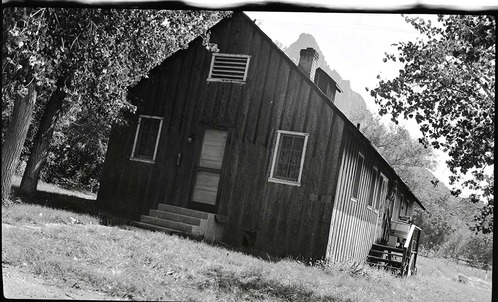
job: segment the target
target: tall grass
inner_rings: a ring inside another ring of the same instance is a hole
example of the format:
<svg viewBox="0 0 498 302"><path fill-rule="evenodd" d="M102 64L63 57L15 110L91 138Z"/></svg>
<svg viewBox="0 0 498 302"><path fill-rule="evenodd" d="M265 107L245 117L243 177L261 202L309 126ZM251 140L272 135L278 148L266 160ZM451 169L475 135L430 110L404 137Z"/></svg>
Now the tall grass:
<svg viewBox="0 0 498 302"><path fill-rule="evenodd" d="M472 286L438 276L416 276L409 278L397 278L385 272L362 266L320 264L312 266L290 259L272 262L231 250L175 236L132 228L107 227L98 225L96 217L31 205L17 204L2 210L2 263L17 266L64 286L71 286L101 291L116 297L141 300L240 301L471 301L490 301L490 291L478 290Z"/></svg>

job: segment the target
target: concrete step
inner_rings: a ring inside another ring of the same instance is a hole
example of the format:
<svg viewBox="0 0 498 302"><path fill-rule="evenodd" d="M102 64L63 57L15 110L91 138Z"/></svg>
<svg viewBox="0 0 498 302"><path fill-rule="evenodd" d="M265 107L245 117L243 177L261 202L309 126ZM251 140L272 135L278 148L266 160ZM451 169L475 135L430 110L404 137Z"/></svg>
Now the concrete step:
<svg viewBox="0 0 498 302"><path fill-rule="evenodd" d="M135 221L134 221L130 224L133 226L149 230L163 232L170 234L175 234L184 236L189 234L176 230L167 228L156 225L146 223Z"/></svg>
<svg viewBox="0 0 498 302"><path fill-rule="evenodd" d="M140 221L140 222L148 224L155 225L169 229L176 230L185 233L192 233L192 226L193 225L180 222L177 222L160 218L144 215L142 215Z"/></svg>
<svg viewBox="0 0 498 302"><path fill-rule="evenodd" d="M208 213L206 212L199 211L185 208L181 207L178 207L160 203L158 205L158 210L166 212L174 213L182 215L187 216L193 217L201 219L207 219L208 217Z"/></svg>
<svg viewBox="0 0 498 302"><path fill-rule="evenodd" d="M149 210L149 216L160 218L166 220L177 222L179 222L192 225L199 226L201 222L201 219L195 217L182 215L180 214L169 212L158 210L151 210L153 209Z"/></svg>

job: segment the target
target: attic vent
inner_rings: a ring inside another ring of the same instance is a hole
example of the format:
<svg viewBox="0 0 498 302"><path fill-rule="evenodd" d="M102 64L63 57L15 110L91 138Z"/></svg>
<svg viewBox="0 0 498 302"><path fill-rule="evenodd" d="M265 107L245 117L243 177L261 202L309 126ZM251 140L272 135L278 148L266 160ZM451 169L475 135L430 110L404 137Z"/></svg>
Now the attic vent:
<svg viewBox="0 0 498 302"><path fill-rule="evenodd" d="M246 79L250 56L246 55L224 54L218 54L213 54L209 76L208 81L236 82L243 83Z"/></svg>

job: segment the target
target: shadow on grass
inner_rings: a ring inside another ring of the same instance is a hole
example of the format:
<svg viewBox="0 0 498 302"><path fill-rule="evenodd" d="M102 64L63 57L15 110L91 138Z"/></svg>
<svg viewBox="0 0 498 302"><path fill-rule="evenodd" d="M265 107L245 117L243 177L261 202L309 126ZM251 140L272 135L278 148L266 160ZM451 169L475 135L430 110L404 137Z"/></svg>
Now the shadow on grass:
<svg viewBox="0 0 498 302"><path fill-rule="evenodd" d="M290 301L326 301L330 302L339 301L351 301L349 300L344 300L327 295L319 296L307 289L303 286L298 284L290 284L286 285L279 282L274 279L265 279L261 271L246 272L242 274L237 274L230 271L225 271L218 267L214 267L205 272L211 282L200 286L200 287L213 285L221 290L235 294L237 298L246 299L254 299Z"/></svg>
<svg viewBox="0 0 498 302"><path fill-rule="evenodd" d="M54 192L38 189L34 196L29 196L19 193L19 184L13 184L11 194L12 200L19 200L24 203L39 205L56 209L69 211L81 214L87 214L99 218L99 224L107 226L115 226L127 228L132 227L137 227L133 222L138 218L117 213L107 211L100 208L96 200L92 198L86 198L60 192ZM208 244L212 246L235 252L239 252L269 262L278 262L284 259L289 259L289 256L277 255L268 253L249 246L234 246L221 242L213 242L205 240L202 236L198 236L184 233L169 233L188 239ZM294 260L301 261L305 264L310 264L303 260L303 257L293 257Z"/></svg>
<svg viewBox="0 0 498 302"><path fill-rule="evenodd" d="M92 216L99 217L100 224L105 225L113 225L117 226L130 225L132 218L112 214L101 209L95 199L81 197L65 194L62 192L51 192L39 190L36 192L34 196L28 196L20 193L18 186L13 185L11 195L13 200L19 200L24 203L30 204L34 204L57 209L69 211L81 214L87 214Z"/></svg>
<svg viewBox="0 0 498 302"><path fill-rule="evenodd" d="M94 216L99 215L99 210L97 205L96 200L88 198L89 199L64 194L60 193L41 191L37 191L34 196L30 196L24 195L19 192L19 188L12 186L12 195L14 200L20 200L25 203L35 204L39 205L58 209L71 211L83 214L88 214Z"/></svg>

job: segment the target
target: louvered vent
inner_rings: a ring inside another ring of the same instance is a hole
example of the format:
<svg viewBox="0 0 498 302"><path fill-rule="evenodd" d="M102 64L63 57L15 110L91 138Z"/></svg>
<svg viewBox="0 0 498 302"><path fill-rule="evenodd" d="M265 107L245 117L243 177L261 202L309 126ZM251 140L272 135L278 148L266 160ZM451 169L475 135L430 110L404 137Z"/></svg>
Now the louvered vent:
<svg viewBox="0 0 498 302"><path fill-rule="evenodd" d="M250 58L250 56L246 55L222 54L213 54L211 65L210 73L207 81L216 81L239 82L245 82L247 76L247 72Z"/></svg>

